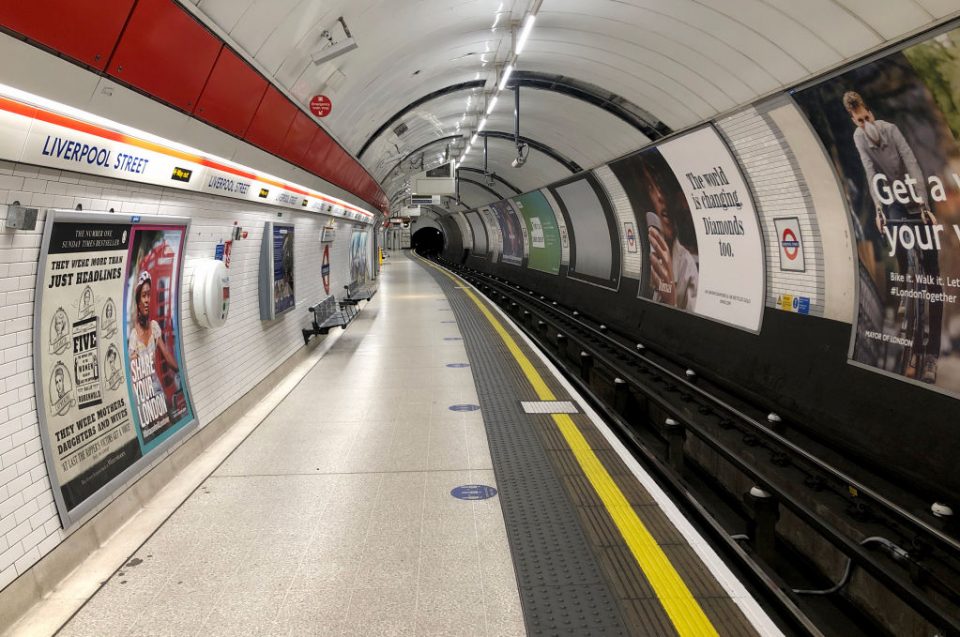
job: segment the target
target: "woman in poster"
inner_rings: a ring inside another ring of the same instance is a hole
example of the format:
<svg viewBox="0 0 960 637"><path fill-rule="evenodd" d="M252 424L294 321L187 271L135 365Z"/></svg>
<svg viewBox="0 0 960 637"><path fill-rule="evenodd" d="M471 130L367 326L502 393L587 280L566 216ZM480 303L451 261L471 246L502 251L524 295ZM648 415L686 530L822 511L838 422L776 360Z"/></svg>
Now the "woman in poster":
<svg viewBox="0 0 960 637"><path fill-rule="evenodd" d="M697 262L693 255L679 240L680 226L685 220L678 217L685 214L688 221L691 217L688 210L676 210L670 205L657 179L651 172L648 164L644 162L641 170L642 182L648 194L653 211L647 213L648 238L650 245L650 269L653 291L652 300L692 312L695 308L698 279L699 275Z"/></svg>
<svg viewBox="0 0 960 637"><path fill-rule="evenodd" d="M128 340L128 350L131 367L131 377L138 388L135 392L139 396L156 404L156 398L164 396L156 354L159 350L164 362L175 372L179 371L176 359L164 342L162 330L158 322L151 318L152 279L148 270L141 270L138 276L134 294L134 310ZM141 417L141 426L146 437L150 429L170 423L169 414L163 414L163 419L151 418L145 421Z"/></svg>

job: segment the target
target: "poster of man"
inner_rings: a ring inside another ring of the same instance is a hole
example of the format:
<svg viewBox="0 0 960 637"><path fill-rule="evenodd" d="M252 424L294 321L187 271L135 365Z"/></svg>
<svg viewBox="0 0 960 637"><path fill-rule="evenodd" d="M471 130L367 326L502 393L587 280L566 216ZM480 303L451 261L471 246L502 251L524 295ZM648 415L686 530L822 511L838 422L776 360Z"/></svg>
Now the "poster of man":
<svg viewBox="0 0 960 637"><path fill-rule="evenodd" d="M953 30L930 38L796 92L794 98L820 138L835 169L849 206L859 261L859 307L851 344L851 359L859 364L954 394L960 392L960 208L960 115L955 98L960 88L960 30Z"/></svg>
<svg viewBox="0 0 960 637"><path fill-rule="evenodd" d="M179 337L179 270L184 238L183 227L144 226L133 228L128 263L126 303L127 310L126 339L127 366L133 399L133 411L143 445L148 450L192 419L183 381L177 341Z"/></svg>

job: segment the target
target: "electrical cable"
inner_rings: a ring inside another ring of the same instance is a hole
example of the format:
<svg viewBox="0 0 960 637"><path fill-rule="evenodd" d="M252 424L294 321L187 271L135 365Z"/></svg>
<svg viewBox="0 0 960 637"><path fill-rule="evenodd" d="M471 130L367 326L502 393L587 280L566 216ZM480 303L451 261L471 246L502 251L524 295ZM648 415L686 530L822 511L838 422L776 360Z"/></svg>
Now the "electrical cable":
<svg viewBox="0 0 960 637"><path fill-rule="evenodd" d="M841 579L834 585L825 589L791 589L792 593L803 595L827 595L839 591L848 581L852 571L853 562L852 558L848 557ZM859 545L864 546L870 543L877 543L884 547L894 560L900 561L909 558L909 553L886 538L879 536L870 536L861 541Z"/></svg>

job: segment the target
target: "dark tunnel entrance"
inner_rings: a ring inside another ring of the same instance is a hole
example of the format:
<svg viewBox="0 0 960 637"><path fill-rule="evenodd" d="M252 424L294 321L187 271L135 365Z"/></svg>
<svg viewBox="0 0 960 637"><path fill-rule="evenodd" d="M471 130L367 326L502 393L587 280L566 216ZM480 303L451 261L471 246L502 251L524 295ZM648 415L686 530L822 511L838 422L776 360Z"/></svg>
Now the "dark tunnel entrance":
<svg viewBox="0 0 960 637"><path fill-rule="evenodd" d="M411 246L415 251L423 256L438 256L442 251L444 246L443 233L436 228L430 227L417 230L411 237Z"/></svg>

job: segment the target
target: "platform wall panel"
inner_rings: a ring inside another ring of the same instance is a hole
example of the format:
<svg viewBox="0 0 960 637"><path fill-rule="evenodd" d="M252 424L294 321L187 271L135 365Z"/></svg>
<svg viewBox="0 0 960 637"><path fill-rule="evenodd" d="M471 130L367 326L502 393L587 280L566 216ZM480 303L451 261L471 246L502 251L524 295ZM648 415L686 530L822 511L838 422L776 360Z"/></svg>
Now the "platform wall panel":
<svg viewBox="0 0 960 637"><path fill-rule="evenodd" d="M192 221L185 254L181 321L188 378L201 428L224 411L303 346L301 329L309 326L308 307L324 297L320 275L323 247L331 245L331 291L341 291L348 281L351 223L337 219L337 238L334 244L320 244L320 228L332 219L323 215L284 211L281 221L295 225L296 309L271 322L259 321L258 284L260 241L266 220L278 221L276 208L210 196L0 161L0 216L6 217L6 204L16 201L39 209L40 217L36 231L0 232L0 590L16 579L64 539L42 453L34 392L32 339L34 288L46 209L57 208L106 211L112 208L120 214L187 216ZM193 268L198 259L212 258L217 242L230 236L235 221L248 232L248 238L234 244L231 267L231 311L226 325L218 331L202 330L193 318L190 294ZM139 476L113 493L118 494Z"/></svg>

